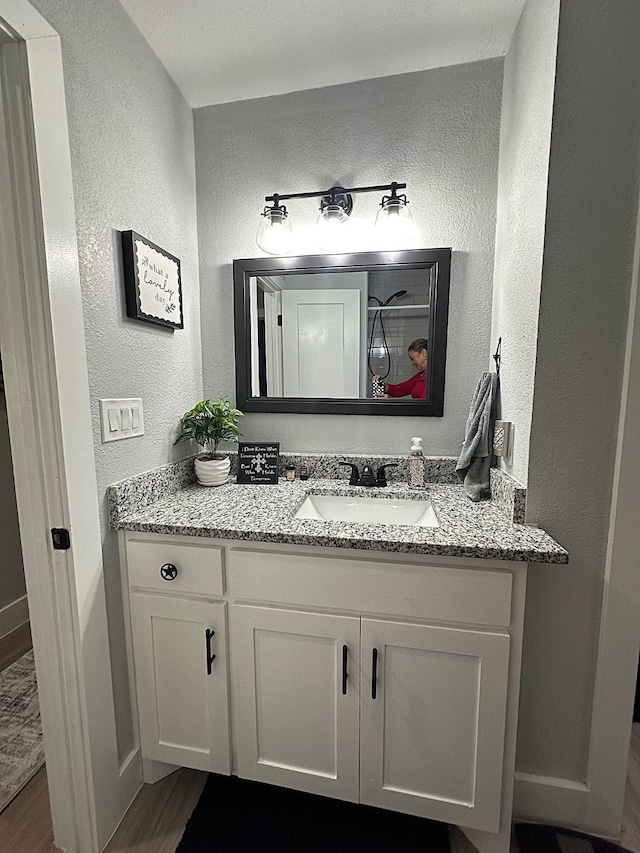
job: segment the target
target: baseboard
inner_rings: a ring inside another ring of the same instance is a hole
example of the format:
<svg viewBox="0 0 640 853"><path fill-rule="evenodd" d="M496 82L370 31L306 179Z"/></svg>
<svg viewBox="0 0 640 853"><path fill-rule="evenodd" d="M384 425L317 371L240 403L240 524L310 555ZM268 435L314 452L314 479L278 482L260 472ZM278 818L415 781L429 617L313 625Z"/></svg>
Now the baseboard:
<svg viewBox="0 0 640 853"><path fill-rule="evenodd" d="M135 798L142 785L142 778L141 759L139 749L134 748L120 766L119 775L120 799L124 814Z"/></svg>
<svg viewBox="0 0 640 853"><path fill-rule="evenodd" d="M106 848L113 837L126 813L133 802L142 785L140 759L139 749L135 748L129 754L121 764L119 768L119 789L121 818L114 830L105 847Z"/></svg>
<svg viewBox="0 0 640 853"><path fill-rule="evenodd" d="M4 637L23 624L29 621L29 613L26 594L20 598L0 609L0 638Z"/></svg>
<svg viewBox="0 0 640 853"><path fill-rule="evenodd" d="M565 828L604 838L615 838L619 832L615 817L607 808L606 802L599 799L586 783L566 779L522 773L516 773L514 791L514 821L542 824Z"/></svg>
<svg viewBox="0 0 640 853"><path fill-rule="evenodd" d="M143 773L143 781L147 784L154 784L179 769L179 766L154 760L146 759L142 759Z"/></svg>

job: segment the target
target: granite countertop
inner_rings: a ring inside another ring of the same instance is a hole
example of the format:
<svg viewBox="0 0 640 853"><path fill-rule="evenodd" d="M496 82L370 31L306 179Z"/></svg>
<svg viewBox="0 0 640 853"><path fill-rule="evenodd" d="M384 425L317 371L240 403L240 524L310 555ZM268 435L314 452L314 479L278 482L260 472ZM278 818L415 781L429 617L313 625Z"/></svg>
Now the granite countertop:
<svg viewBox="0 0 640 853"><path fill-rule="evenodd" d="M112 514L111 527L143 532L190 535L231 540L254 541L407 553L564 564L568 562L568 552L540 528L513 523L492 501L472 502L459 485L426 484L424 489L414 490L398 483L384 488L351 487L344 481L313 479L305 482L281 480L276 485L240 485L230 482L220 487L208 488L195 484L187 485L138 509L134 507ZM439 522L439 527L416 527L393 525L296 520L293 516L308 493L354 495L370 497L382 496L409 499L430 499Z"/></svg>

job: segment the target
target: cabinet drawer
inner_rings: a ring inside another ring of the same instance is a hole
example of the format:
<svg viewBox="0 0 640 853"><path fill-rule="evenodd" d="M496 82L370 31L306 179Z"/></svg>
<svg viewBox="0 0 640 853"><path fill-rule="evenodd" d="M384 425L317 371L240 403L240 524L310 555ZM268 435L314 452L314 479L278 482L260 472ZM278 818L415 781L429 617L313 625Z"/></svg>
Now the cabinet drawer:
<svg viewBox="0 0 640 853"><path fill-rule="evenodd" d="M422 565L380 560L332 557L322 555L282 553L233 547L229 553L229 586L233 598L336 610L377 613L449 622L508 627L511 619L512 575L507 571L463 568L426 564Z"/></svg>
<svg viewBox="0 0 640 853"><path fill-rule="evenodd" d="M182 593L209 596L221 596L224 592L222 548L211 545L207 540L203 540L203 544L166 541L156 541L145 538L130 538L127 542L127 560L130 586L149 590L173 593ZM169 577L164 577L160 569L168 564L175 566L176 572L175 577L171 579L172 570L163 572Z"/></svg>

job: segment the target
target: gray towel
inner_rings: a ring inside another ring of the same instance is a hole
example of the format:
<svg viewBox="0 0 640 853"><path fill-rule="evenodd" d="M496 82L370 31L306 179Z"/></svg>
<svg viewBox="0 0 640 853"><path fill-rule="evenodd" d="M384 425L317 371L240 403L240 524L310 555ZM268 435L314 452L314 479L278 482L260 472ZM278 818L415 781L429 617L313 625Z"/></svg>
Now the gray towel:
<svg viewBox="0 0 640 853"><path fill-rule="evenodd" d="M463 446L456 468L459 479L463 482L466 493L474 502L485 498L490 498L490 470L493 436L493 405L497 384L497 375L492 372L484 372L479 380L475 390L466 424Z"/></svg>

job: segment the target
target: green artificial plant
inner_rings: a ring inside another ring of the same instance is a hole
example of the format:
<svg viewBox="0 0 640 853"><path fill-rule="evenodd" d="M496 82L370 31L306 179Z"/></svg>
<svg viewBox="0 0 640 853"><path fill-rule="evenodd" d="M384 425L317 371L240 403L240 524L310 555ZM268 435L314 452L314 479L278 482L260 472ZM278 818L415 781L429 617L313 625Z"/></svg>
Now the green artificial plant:
<svg viewBox="0 0 640 853"><path fill-rule="evenodd" d="M203 447L208 454L215 459L224 458L224 454L218 454L218 444L222 441L237 441L240 434L238 426L238 419L244 414L232 406L228 399L220 398L215 401L207 400L201 401L192 409L183 415L181 421L181 432L175 443L187 440L194 440Z"/></svg>

